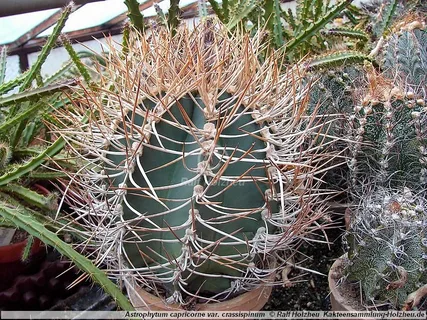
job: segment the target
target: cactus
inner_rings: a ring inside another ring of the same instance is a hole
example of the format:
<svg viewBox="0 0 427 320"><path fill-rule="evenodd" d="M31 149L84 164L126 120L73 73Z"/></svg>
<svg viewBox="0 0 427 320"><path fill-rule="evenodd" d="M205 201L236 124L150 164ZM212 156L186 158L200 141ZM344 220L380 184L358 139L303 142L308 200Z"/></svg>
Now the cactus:
<svg viewBox="0 0 427 320"><path fill-rule="evenodd" d="M425 133L423 128L425 120L425 105L426 93L425 89L427 58L425 47L427 39L425 24L416 13L412 13L390 28L393 32L384 37L377 64L372 55L373 66L366 60L364 67L358 66L346 66L329 71L319 76L317 71L313 72L315 83L312 88L309 110L319 109L319 113L326 116L339 115L343 120L335 122L330 131L333 135L343 137L353 143L340 145L341 150L347 147L349 151L349 171L350 175L347 179L351 182L350 187L354 188L364 186L364 176L378 176L382 184L388 182L394 187L405 182L412 187L425 183ZM329 64L324 58L315 57L308 61L308 66L316 65L319 58L323 67ZM362 182L356 187L357 181Z"/></svg>
<svg viewBox="0 0 427 320"><path fill-rule="evenodd" d="M346 270L347 279L351 281L359 281L363 294L363 298L366 303L389 303L393 308L398 309L404 305L409 295L425 284L425 276L427 264L427 238L426 229L427 219L426 202L424 197L414 194L406 187L394 190L389 188L376 187L365 192L354 214L347 236L347 242L349 246L349 252L348 257L350 262Z"/></svg>
<svg viewBox="0 0 427 320"><path fill-rule="evenodd" d="M356 142L352 149L352 156L350 161L351 181L356 184L359 173L368 174L372 176L378 175L381 185L401 186L405 185L412 188L421 189L425 186L427 181L426 160L426 137L425 124L427 119L425 105L427 95L425 91L427 59L427 52L425 48L427 41L427 36L425 28L425 23L420 20L413 20L411 15L398 24L393 29L397 34L391 34L386 40L381 67L384 71L380 73L372 68L366 68L366 75L367 89L359 91L359 99L354 108L353 123L353 138Z"/></svg>
<svg viewBox="0 0 427 320"><path fill-rule="evenodd" d="M398 23L387 40L382 58L383 58L383 67L390 78L396 76L407 85L406 91L412 91L415 95L415 100L417 95L421 98L427 95L425 85L427 82L427 31L425 23L422 19L414 15Z"/></svg>
<svg viewBox="0 0 427 320"><path fill-rule="evenodd" d="M427 119L424 107L425 103L425 98L414 100L414 95L412 91L405 92L405 85L397 86L391 81L372 70L368 76L370 89L361 99L361 103L356 105L352 117L352 139L356 142L352 145L349 166L352 186L356 189L358 183L364 184L363 176L377 177L379 183L384 186L388 184L393 187L405 185L416 188L422 188L426 183L426 161L425 157L426 139L425 123Z"/></svg>
<svg viewBox="0 0 427 320"><path fill-rule="evenodd" d="M57 217L59 209L58 198L57 194L48 190L49 194L43 195L34 191L36 182L49 181L53 184L58 182L57 178L68 178L66 172L59 172L55 161L64 161L64 157L58 155L66 144L62 137L55 140L43 135L47 130L46 121L54 119L53 111L63 107L68 101L66 95L62 93L77 82L75 80L51 84L59 79L75 65L68 63L54 75L46 79L42 79L40 72L42 66L55 44L64 25L73 8L71 4L65 7L59 20L52 34L38 56L37 60L28 71L12 80L3 83L6 55L6 48L2 48L0 56L0 108L2 112L0 120L0 226L20 228L29 234L28 241L22 256L23 261L28 258L33 238L38 238L45 243L54 247L62 254L66 256L102 286L117 302L120 307L126 310L134 309L118 287L110 280L91 261L80 254L59 238L58 234L64 231L74 233L75 228L79 228L67 217ZM77 70L86 76L88 82L88 75L80 61L78 56L69 45L68 50L77 64ZM14 88L18 89L18 93L7 96L3 95ZM41 86L34 88L33 83L35 79Z"/></svg>
<svg viewBox="0 0 427 320"><path fill-rule="evenodd" d="M223 25L206 21L190 32L184 28L177 30L175 37L160 28L150 37L132 34L127 45L127 58L112 44L102 83L109 87L85 89L71 111L63 114L65 128L60 129L74 155L90 163L74 176L69 200L79 221L91 232L86 237L97 242L93 245L97 262L104 261L112 274L128 282L133 280L150 288L163 288L167 302L185 305L195 298L203 298L205 302L221 300L270 281L273 272L286 267L286 260L278 253L294 249L294 244L318 227L311 224L325 213L318 177L326 168L322 160L331 156L321 152L315 142L323 137L314 133L318 125L316 115L306 116L304 100L306 89L302 83L303 71L296 66L280 74L280 57L272 55L262 64L257 58L263 45L258 34L253 38L244 35L232 36ZM84 118L90 119L86 126L75 127Z"/></svg>
<svg viewBox="0 0 427 320"><path fill-rule="evenodd" d="M354 208L351 212L351 221L346 237L348 248L348 265L345 272L347 280L360 282L364 304L369 305L388 304L393 308L414 308L413 297L426 283L427 248L426 227L427 220L426 205L427 162L426 153L427 133L426 129L427 118L425 106L426 94L424 86L425 80L425 62L427 58L425 47L425 36L424 23L405 20L390 30L401 29L400 34L391 33L384 37L384 46L379 71L366 63L359 79L364 86L353 92L353 111L349 113L347 101L339 102L346 112L347 126L349 186L350 196Z"/></svg>

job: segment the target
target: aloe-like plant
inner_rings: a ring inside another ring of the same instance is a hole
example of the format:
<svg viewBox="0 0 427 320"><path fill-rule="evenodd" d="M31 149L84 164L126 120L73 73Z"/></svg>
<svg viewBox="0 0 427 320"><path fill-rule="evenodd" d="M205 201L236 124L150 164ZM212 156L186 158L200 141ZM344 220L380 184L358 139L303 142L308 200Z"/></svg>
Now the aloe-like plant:
<svg viewBox="0 0 427 320"><path fill-rule="evenodd" d="M281 57L271 54L263 63L257 58L264 48L260 34L252 38L244 34L233 36L222 24L206 21L190 32L185 28L178 29L174 37L167 30L157 29L148 37L132 32L127 43L126 56L112 44L100 85L78 91L80 98L75 100L73 108L63 114L64 128L57 128L68 144L70 153L86 164L73 177L68 199L77 221L92 233L85 234L92 258L99 264L103 262L112 276L156 290L163 289L167 302L185 305L198 298L208 301L217 301L272 281L272 275L287 266L286 256L292 252L299 241L309 241L308 234L321 227L316 221L323 216L326 208L323 198L329 191L319 189L320 180L332 155L325 152L327 145L319 146L324 135L315 133L321 124L315 114L307 116L305 110L306 87L302 85L303 69L295 66L281 73ZM88 119L87 125L79 125L83 119Z"/></svg>
<svg viewBox="0 0 427 320"><path fill-rule="evenodd" d="M298 61L306 55L323 55L316 58L312 65L325 65L344 63L350 60L358 62L368 58L363 49L369 40L368 35L361 27L360 20L364 17L357 8L351 5L352 0L331 1L311 0L296 1L296 10L284 10L279 0L266 1L262 0L232 1L224 1L220 3L215 0L208 0L211 7L220 20L230 29L241 26L253 32L262 31L266 34L265 38L272 47L286 52L285 59L289 62L293 63ZM341 26L335 26L333 22L338 18L343 22L345 17L349 17L348 21ZM200 1L200 7L206 6L206 1ZM207 9L200 12L207 14ZM338 42L337 39L344 39Z"/></svg>
<svg viewBox="0 0 427 320"><path fill-rule="evenodd" d="M52 246L69 259L96 281L115 299L120 307L127 310L133 309L118 287L105 276L91 261L75 251L71 245L63 241L58 235L62 231L74 232L77 227L80 233L82 229L74 224L73 220L62 216L58 217L59 207L59 195L41 186L46 183L56 184L59 179L68 179L68 173L59 170L61 164L72 165L61 152L66 143L62 138L50 132L48 123L55 120L54 113L70 102L66 93L77 81L68 75L78 70L86 82L90 83L90 75L85 70L80 58L88 54L77 54L64 37L63 41L72 60L50 77L43 78L40 72L43 64L56 42L65 23L73 8L72 3L64 8L63 12L47 42L43 47L36 61L29 70L13 79L5 82L7 52L6 48L1 48L0 61L0 215L0 226L18 228L26 231L30 235L22 259L26 259L35 237ZM17 93L9 93L13 89Z"/></svg>

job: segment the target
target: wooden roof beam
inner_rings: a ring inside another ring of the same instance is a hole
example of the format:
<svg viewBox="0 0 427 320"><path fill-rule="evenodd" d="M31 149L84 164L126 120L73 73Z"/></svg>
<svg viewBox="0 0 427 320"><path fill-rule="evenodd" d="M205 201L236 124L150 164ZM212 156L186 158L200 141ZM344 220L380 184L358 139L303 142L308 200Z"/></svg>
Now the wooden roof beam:
<svg viewBox="0 0 427 320"><path fill-rule="evenodd" d="M35 43L39 43L38 39L35 39L37 35L41 33L56 23L60 16L62 12L56 12L38 25L18 38L18 39L6 45L8 46L8 50L9 54L13 54L19 51L21 47L25 51L24 45L34 39L32 42ZM88 32L97 32L101 30L106 30L116 28L127 19L127 11L107 21L101 25L96 27L79 30L67 33L71 39L80 31L84 34ZM143 2L145 3L140 4L140 10L142 11L152 6L154 1L151 0ZM86 2L101 1L105 1L103 0L90 0ZM79 5L81 6L76 7L75 11L83 5ZM45 38L40 38L40 39L45 40ZM81 1L75 1L78 2L83 2ZM164 1L161 0L157 2Z"/></svg>
<svg viewBox="0 0 427 320"><path fill-rule="evenodd" d="M122 33L125 22L127 18L126 12L98 26L64 33L71 42L82 42L100 38L102 38L107 35L116 35ZM18 55L31 53L40 51L40 49L46 41L48 37L40 37L28 41L25 45L17 46L14 45L16 41L8 45L8 54L11 55L18 54ZM198 13L197 6L197 2L195 2L181 8L182 19L188 19L196 17ZM148 1L140 5L140 11L144 10L150 7L153 1ZM143 17L148 26L149 21L156 18L156 16L151 17Z"/></svg>
<svg viewBox="0 0 427 320"><path fill-rule="evenodd" d="M13 15L31 12L63 7L69 4L70 0L16 0L11 1L0 1L0 17L8 16ZM82 5L93 2L103 1L105 0L74 0L75 5Z"/></svg>
<svg viewBox="0 0 427 320"><path fill-rule="evenodd" d="M34 27L30 30L8 45L9 52L10 51L12 51L21 46L25 44L29 41L35 38L41 33L56 23L60 17L62 13L61 11L57 11L39 24ZM79 5L74 8L74 11L78 10L81 7L85 5Z"/></svg>

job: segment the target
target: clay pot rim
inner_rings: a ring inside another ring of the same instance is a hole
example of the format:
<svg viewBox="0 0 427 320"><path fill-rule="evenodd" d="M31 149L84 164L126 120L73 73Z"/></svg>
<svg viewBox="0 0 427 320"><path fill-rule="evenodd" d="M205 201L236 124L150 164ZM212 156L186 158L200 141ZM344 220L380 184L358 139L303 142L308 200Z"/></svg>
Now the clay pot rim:
<svg viewBox="0 0 427 320"><path fill-rule="evenodd" d="M328 283L330 291L330 300L331 298L332 311L347 311L352 312L365 311L367 310L361 310L355 309L346 303L346 299L341 294L337 288L337 279L332 277L333 272L335 272L338 267L342 266L347 258L347 252L345 254L336 259L332 265L329 271L328 276ZM353 318L347 320L360 320L361 318ZM367 320L376 320L373 318L362 318ZM333 307L339 305L338 309Z"/></svg>
<svg viewBox="0 0 427 320"><path fill-rule="evenodd" d="M25 240L15 243L3 246L0 246L0 263L9 263L17 261L22 259L21 258L22 252L27 244L28 238L25 239ZM33 244L31 248L31 254L35 254L41 250L43 246L41 241L37 238L34 238L34 240Z"/></svg>
<svg viewBox="0 0 427 320"><path fill-rule="evenodd" d="M328 276L328 282L329 288L331 292L331 296L333 296L337 303L338 303L347 311L358 311L345 303L345 299L337 288L337 280L339 280L332 277L332 276L338 267L342 266L344 262L347 257L347 253L345 253L345 254L336 259L332 265L329 271Z"/></svg>
<svg viewBox="0 0 427 320"><path fill-rule="evenodd" d="M227 300L214 303L197 303L191 311L259 311L267 302L270 297L273 287L272 285L262 285L250 291L245 292L233 298ZM176 304L169 305L165 303L164 299L146 291L132 281L125 281L125 284L131 304L135 307L136 310L145 311L183 311L183 308ZM144 301L148 305L153 306L153 308L147 309L147 306L141 306L141 303L137 303L138 295L140 301ZM253 302L250 309L242 309L244 302ZM274 279L276 275L274 271L267 279Z"/></svg>

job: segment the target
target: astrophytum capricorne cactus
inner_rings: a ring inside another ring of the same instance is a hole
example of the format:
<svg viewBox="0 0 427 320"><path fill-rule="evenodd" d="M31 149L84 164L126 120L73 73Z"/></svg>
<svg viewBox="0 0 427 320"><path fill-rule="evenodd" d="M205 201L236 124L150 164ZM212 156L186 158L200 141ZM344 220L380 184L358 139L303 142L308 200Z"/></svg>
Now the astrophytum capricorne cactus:
<svg viewBox="0 0 427 320"><path fill-rule="evenodd" d="M212 301L218 301L273 280L271 275L287 266L286 254L296 249L295 244L320 226L315 222L324 215L325 205L321 197L328 192L319 188L321 177L328 164L327 144L321 145L322 135L318 134L321 123L314 113L308 117L305 112L306 90L302 83L303 71L296 66L285 71L280 55L266 54L261 62L259 58L263 47L261 36L231 35L221 25L205 22L190 32L183 27L173 37L164 30L154 30L150 36L132 35L124 51L111 42L99 85L76 89L82 96L74 101L74 107L62 115L63 129L59 130L68 143L70 151L83 165L74 175L67 195L78 221L84 226L85 243L97 263L104 263L112 276L116 276L128 283L132 281L156 291L163 290L166 301L184 304L194 297Z"/></svg>

